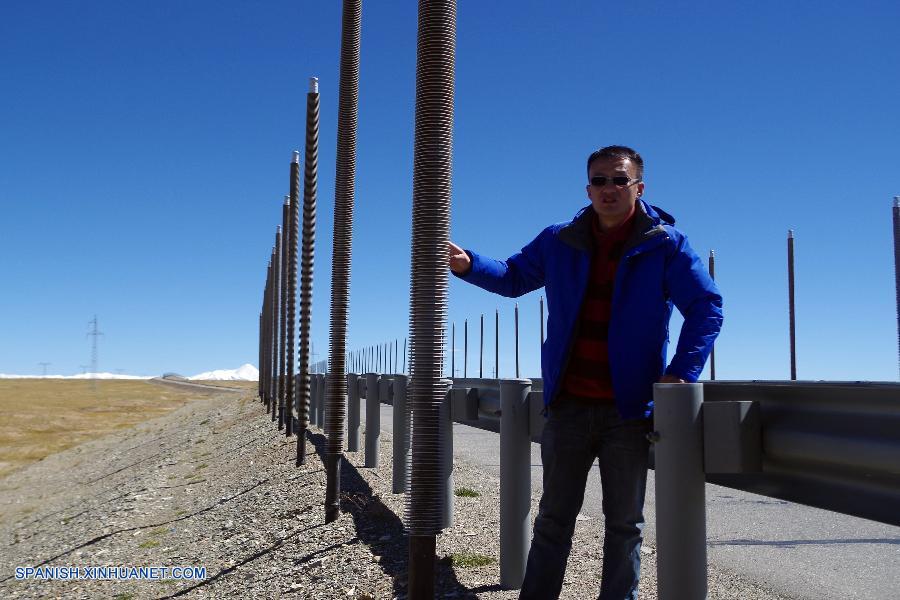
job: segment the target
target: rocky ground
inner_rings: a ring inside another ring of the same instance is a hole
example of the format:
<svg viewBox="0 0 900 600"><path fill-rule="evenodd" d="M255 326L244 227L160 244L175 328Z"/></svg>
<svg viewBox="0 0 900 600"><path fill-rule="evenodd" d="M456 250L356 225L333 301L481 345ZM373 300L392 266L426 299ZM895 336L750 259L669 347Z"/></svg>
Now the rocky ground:
<svg viewBox="0 0 900 600"><path fill-rule="evenodd" d="M325 449L322 432L313 428L307 441L307 462L295 467L296 441L277 431L251 391L232 392L209 390L211 395L154 420L56 454L0 480L0 596L8 598L252 598L405 598L407 542L402 528L403 496L391 494L390 436L381 434L381 468L363 469L363 453L347 453L342 469L342 513L338 521L325 525L323 507L325 475L319 453ZM518 593L499 588L499 480L457 461L453 485L479 495L455 497L454 526L438 537L437 585L439 598L516 598ZM96 567L105 566L205 566L207 576L199 580L16 580L15 567ZM564 598L593 598L599 588L602 526L594 519L579 520L563 592ZM780 597L731 573L710 571L710 598L756 599ZM654 549L645 547L641 598L656 598Z"/></svg>

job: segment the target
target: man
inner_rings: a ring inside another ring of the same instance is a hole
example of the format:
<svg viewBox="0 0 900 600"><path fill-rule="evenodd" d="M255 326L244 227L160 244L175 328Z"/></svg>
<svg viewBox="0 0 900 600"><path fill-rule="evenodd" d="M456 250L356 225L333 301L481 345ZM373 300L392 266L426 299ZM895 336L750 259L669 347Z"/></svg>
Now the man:
<svg viewBox="0 0 900 600"><path fill-rule="evenodd" d="M548 336L542 348L542 370L547 418L542 438L543 490L520 598L546 599L559 597L577 516L583 501L587 475L595 460L599 460L605 524L600 600L637 599L648 454L653 383L696 382L722 323L722 299L715 285L669 214L644 202L643 161L638 152L623 146L609 146L591 153L587 163L589 204L570 221L548 226L533 241L505 261L497 261L449 243L449 266L453 273L468 282L504 296L515 297L545 286L548 306ZM669 321L673 303L685 317L673 360L665 366Z"/></svg>

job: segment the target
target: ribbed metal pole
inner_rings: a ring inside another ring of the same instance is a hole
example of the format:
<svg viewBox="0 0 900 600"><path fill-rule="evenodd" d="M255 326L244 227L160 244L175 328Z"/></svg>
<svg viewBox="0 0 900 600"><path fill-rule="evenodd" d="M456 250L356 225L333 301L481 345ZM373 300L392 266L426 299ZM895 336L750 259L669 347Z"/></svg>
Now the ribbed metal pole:
<svg viewBox="0 0 900 600"><path fill-rule="evenodd" d="M285 403L285 433L288 438L293 434L294 407L296 398L295 387L295 350L297 286L298 247L300 174L299 169L299 151L294 151L290 165L288 229L287 262L287 342L286 351L287 369Z"/></svg>
<svg viewBox="0 0 900 600"><path fill-rule="evenodd" d="M900 366L900 196L895 196L893 203L893 233L894 249L895 271L895 285L896 293L897 315L898 351L898 366Z"/></svg>
<svg viewBox="0 0 900 600"><path fill-rule="evenodd" d="M347 388L345 356L349 298L357 123L361 14L361 0L343 0L336 171L332 271L331 317L327 394L325 408L326 454L327 458L326 477L325 520L330 523L339 517L340 465L343 454Z"/></svg>
<svg viewBox="0 0 900 600"><path fill-rule="evenodd" d="M258 341L259 345L258 350L258 363L260 370L260 374L257 387L258 397L262 403L263 397L262 391L263 381L262 373L263 359L263 313L260 311L259 318L259 330Z"/></svg>
<svg viewBox="0 0 900 600"><path fill-rule="evenodd" d="M710 379L714 382L716 378L715 357L715 346L713 343L710 356ZM714 250L710 250L708 267L710 278L715 281L715 259Z"/></svg>
<svg viewBox="0 0 900 600"><path fill-rule="evenodd" d="M268 319L268 298L269 288L270 266L267 264L266 273L266 281L263 293L262 320L262 334L260 360L260 386L262 399L268 413L268 402L266 382L267 382L267 355L268 333L267 327Z"/></svg>
<svg viewBox="0 0 900 600"><path fill-rule="evenodd" d="M274 279L273 296L273 406L271 416L273 422L277 422L279 418L278 409L280 385L280 339L280 311L281 269L281 253L282 233L279 225L276 230L276 244L273 261L273 273Z"/></svg>
<svg viewBox="0 0 900 600"><path fill-rule="evenodd" d="M273 310L274 284L274 248L270 254L268 266L268 285L266 301L266 362L266 395L267 413L274 413L273 387L274 341Z"/></svg>
<svg viewBox="0 0 900 600"><path fill-rule="evenodd" d="M789 230L787 239L788 269L789 305L789 327L790 349L790 380L797 380L796 365L795 332L795 304L794 281L794 243L793 230Z"/></svg>
<svg viewBox="0 0 900 600"><path fill-rule="evenodd" d="M305 439L308 428L311 396L310 379L310 341L315 238L316 232L319 107L320 103L317 78L313 77L309 81L309 91L307 95L305 141L304 174L304 188L300 288L300 334L298 423L300 428L298 433L296 462L298 466L305 463L306 448Z"/></svg>
<svg viewBox="0 0 900 600"><path fill-rule="evenodd" d="M288 262L289 228L290 201L289 196L285 196L282 208L282 238L280 264L281 268L280 315L280 361L278 425L279 430L285 426L286 418L286 410L288 379L287 343L288 331L287 309L288 295L288 273L289 267Z"/></svg>
<svg viewBox="0 0 900 600"><path fill-rule="evenodd" d="M270 368L270 315L269 311L271 288L271 259L267 266L266 273L266 285L264 290L263 309L263 325L264 329L263 340L263 347L260 379L261 378L263 398L266 408L267 414L270 410L270 396L269 392L270 388L269 380Z"/></svg>
<svg viewBox="0 0 900 600"><path fill-rule="evenodd" d="M448 272L445 258L449 235L451 188L456 2L452 0L419 0L418 24L412 227L412 247L410 301L411 374L408 395L412 411L412 451L410 491L407 497L405 516L410 535L408 591L411 600L431 600L434 596L435 535L442 529L442 500L446 495L445 459L441 455L442 407L445 403L449 381L442 378L447 306Z"/></svg>
<svg viewBox="0 0 900 600"><path fill-rule="evenodd" d="M654 426L657 439L655 451L655 483L657 526L657 575L659 600L704 600L707 596L705 477L703 466L703 439L702 416L703 384L654 384Z"/></svg>
<svg viewBox="0 0 900 600"><path fill-rule="evenodd" d="M531 470L529 420L530 415L529 396L532 382L526 378L500 381L501 417L500 430L500 585L506 589L520 589L523 581L529 548L529 537L531 497Z"/></svg>

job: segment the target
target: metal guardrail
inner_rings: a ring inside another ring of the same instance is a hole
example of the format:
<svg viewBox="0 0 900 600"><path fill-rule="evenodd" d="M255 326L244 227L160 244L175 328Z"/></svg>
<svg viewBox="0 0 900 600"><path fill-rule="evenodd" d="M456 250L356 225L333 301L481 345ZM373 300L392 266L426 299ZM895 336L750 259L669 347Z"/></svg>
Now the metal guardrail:
<svg viewBox="0 0 900 600"><path fill-rule="evenodd" d="M900 527L900 383L830 382L703 382L705 462L708 482L894 525ZM717 429L734 431L728 453L722 433L716 434ZM741 405L746 407L742 418L738 415ZM730 466L720 458L730 456Z"/></svg>
<svg viewBox="0 0 900 600"><path fill-rule="evenodd" d="M674 590L705 589L705 498L702 487L706 482L900 526L900 383L765 382L706 382L656 386L656 415L657 491L664 491L665 501L657 504L660 598L680 597ZM501 586L512 590L521 586L529 544L531 471L529 442L539 442L544 425L542 380L457 378L452 380L447 397L447 427L451 421L501 434L501 550ZM408 492L410 421L406 403L406 375L349 374L348 450L359 450L359 402L366 398L366 466L378 467L377 447L380 425L379 403L394 405L394 493ZM446 526L452 523L452 435L448 435L442 452L447 461L447 491L443 509ZM324 406L324 375L312 375L311 420L319 425ZM686 550L686 539L694 539L693 551ZM665 549L666 536L677 542L670 542L671 551Z"/></svg>

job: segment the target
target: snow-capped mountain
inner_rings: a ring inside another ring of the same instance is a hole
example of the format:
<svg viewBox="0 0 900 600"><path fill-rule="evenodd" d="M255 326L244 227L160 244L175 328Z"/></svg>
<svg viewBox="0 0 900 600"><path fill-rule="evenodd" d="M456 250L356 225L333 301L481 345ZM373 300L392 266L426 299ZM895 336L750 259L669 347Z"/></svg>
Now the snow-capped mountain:
<svg viewBox="0 0 900 600"><path fill-rule="evenodd" d="M188 378L194 380L234 380L255 381L259 381L259 372L257 368L250 364L245 364L238 368L230 370L215 370L198 374Z"/></svg>

